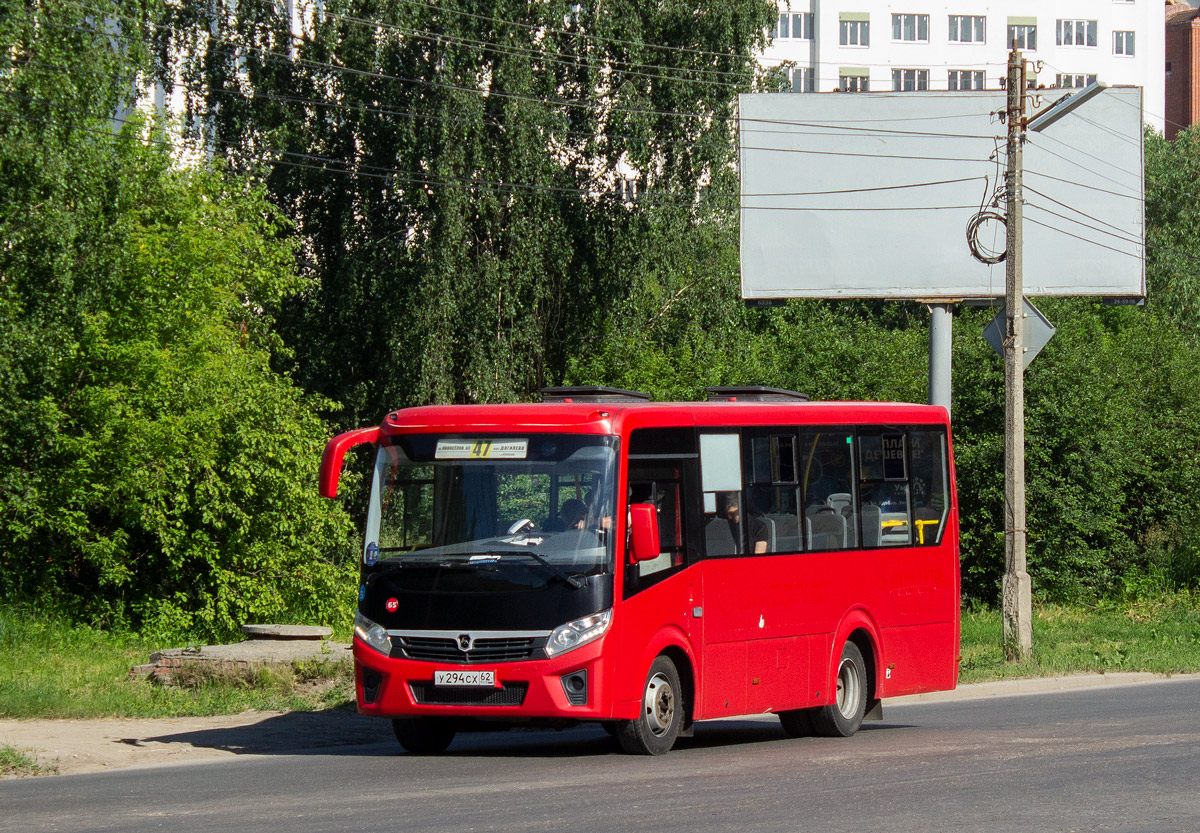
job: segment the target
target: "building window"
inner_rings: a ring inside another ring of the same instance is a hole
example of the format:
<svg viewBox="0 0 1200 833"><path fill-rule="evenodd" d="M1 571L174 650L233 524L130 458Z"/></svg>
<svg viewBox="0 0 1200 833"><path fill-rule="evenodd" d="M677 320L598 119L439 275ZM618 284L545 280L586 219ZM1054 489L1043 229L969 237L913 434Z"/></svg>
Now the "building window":
<svg viewBox="0 0 1200 833"><path fill-rule="evenodd" d="M840 20L840 45L847 46L869 46L869 21L865 20L854 21L850 20Z"/></svg>
<svg viewBox="0 0 1200 833"><path fill-rule="evenodd" d="M1037 77L1035 73L1027 73L1026 78L1026 89L1033 90L1037 88ZM1007 89L1007 77L1001 76L999 79L999 85L1002 90Z"/></svg>
<svg viewBox="0 0 1200 833"><path fill-rule="evenodd" d="M1096 82L1097 78L1097 74L1056 74L1055 87L1067 89L1078 88L1082 88Z"/></svg>
<svg viewBox="0 0 1200 833"><path fill-rule="evenodd" d="M892 37L894 41L917 42L929 42L929 16L916 14L892 14Z"/></svg>
<svg viewBox="0 0 1200 833"><path fill-rule="evenodd" d="M1008 27L1008 44L1012 44L1015 40L1018 49L1035 51L1037 47L1036 44L1037 28L1036 24L1032 25L1014 25L1010 24Z"/></svg>
<svg viewBox="0 0 1200 833"><path fill-rule="evenodd" d="M864 75L841 75L839 78L839 85L838 90L842 92L869 92L869 78Z"/></svg>
<svg viewBox="0 0 1200 833"><path fill-rule="evenodd" d="M928 69L892 69L892 85L893 91L923 91L928 90Z"/></svg>
<svg viewBox="0 0 1200 833"><path fill-rule="evenodd" d="M799 67L786 70L790 83L792 92L815 92L815 75L813 67Z"/></svg>
<svg viewBox="0 0 1200 833"><path fill-rule="evenodd" d="M948 90L981 90L985 88L985 72L976 70L949 70L948 75Z"/></svg>
<svg viewBox="0 0 1200 833"><path fill-rule="evenodd" d="M1135 54L1134 43L1135 33L1132 31L1114 31L1113 36L1114 45L1113 50L1115 55L1133 56Z"/></svg>
<svg viewBox="0 0 1200 833"><path fill-rule="evenodd" d="M949 41L953 43L985 43L986 17L980 16L949 15Z"/></svg>
<svg viewBox="0 0 1200 833"><path fill-rule="evenodd" d="M1060 19L1056 23L1057 44L1061 46L1082 46L1095 47L1097 43L1097 34L1098 22L1094 20L1064 20Z"/></svg>
<svg viewBox="0 0 1200 833"><path fill-rule="evenodd" d="M803 39L808 40L812 39L813 23L813 13L782 13L778 15L777 25L770 30L771 39Z"/></svg>

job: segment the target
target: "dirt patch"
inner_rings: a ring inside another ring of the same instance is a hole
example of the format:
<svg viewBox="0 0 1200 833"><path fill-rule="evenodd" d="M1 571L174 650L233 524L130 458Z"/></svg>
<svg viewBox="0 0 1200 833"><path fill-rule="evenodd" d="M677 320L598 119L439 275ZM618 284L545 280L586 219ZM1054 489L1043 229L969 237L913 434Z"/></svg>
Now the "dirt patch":
<svg viewBox="0 0 1200 833"><path fill-rule="evenodd" d="M35 754L39 763L57 767L58 774L79 774L133 766L153 766L250 754L305 754L393 741L389 721L365 717L348 710L332 709L312 712L247 712L237 715L156 719L28 720L0 719L0 743Z"/></svg>

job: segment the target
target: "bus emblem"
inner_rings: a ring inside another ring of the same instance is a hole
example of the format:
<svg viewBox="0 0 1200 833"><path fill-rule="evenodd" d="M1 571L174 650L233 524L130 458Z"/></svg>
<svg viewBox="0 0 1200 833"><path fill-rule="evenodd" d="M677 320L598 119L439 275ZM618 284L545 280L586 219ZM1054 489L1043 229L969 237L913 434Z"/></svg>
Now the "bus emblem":
<svg viewBox="0 0 1200 833"><path fill-rule="evenodd" d="M458 637L458 647L464 652L468 652L471 647L472 640L470 634L460 634Z"/></svg>

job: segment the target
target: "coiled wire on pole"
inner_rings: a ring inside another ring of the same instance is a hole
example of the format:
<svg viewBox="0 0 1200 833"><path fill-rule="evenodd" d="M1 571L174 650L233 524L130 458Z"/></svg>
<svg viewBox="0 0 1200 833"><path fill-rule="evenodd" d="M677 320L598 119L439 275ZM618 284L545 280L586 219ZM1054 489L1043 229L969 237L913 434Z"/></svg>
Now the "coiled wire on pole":
<svg viewBox="0 0 1200 833"><path fill-rule="evenodd" d="M1006 217L996 210L989 208L981 210L971 217L967 224L966 230L967 242L973 257L984 264L993 265L1004 261L1007 253L1005 250L998 253L986 251L979 240L979 229L992 219L1006 226Z"/></svg>

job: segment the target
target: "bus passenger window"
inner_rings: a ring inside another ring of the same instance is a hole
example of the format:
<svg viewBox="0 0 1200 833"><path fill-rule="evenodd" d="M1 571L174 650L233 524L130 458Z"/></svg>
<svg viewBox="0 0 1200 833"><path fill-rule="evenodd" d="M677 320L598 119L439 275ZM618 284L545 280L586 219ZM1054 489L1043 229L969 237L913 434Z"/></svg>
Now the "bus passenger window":
<svg viewBox="0 0 1200 833"><path fill-rule="evenodd" d="M793 429L784 428L756 429L765 435L747 436L744 446L744 465L746 480L744 515L750 519L749 533L756 552L776 553L799 552L803 550L801 531L799 491L796 477L797 465L797 438Z"/></svg>
<svg viewBox="0 0 1200 833"><path fill-rule="evenodd" d="M947 486L949 479L947 464L947 447L944 429L938 428L911 430L911 443L912 492L915 540L916 545L931 546L940 542L944 534L950 503Z"/></svg>
<svg viewBox="0 0 1200 833"><path fill-rule="evenodd" d="M861 428L858 435L859 448L858 457L859 468L860 512L863 546L872 547L911 546L915 540L909 479L907 432L902 428L878 428Z"/></svg>
<svg viewBox="0 0 1200 833"><path fill-rule="evenodd" d="M857 518L854 513L854 485L852 456L853 434L848 428L806 431L801 438L801 461L799 474L804 496L804 535L807 548L813 550L837 550L857 546Z"/></svg>

